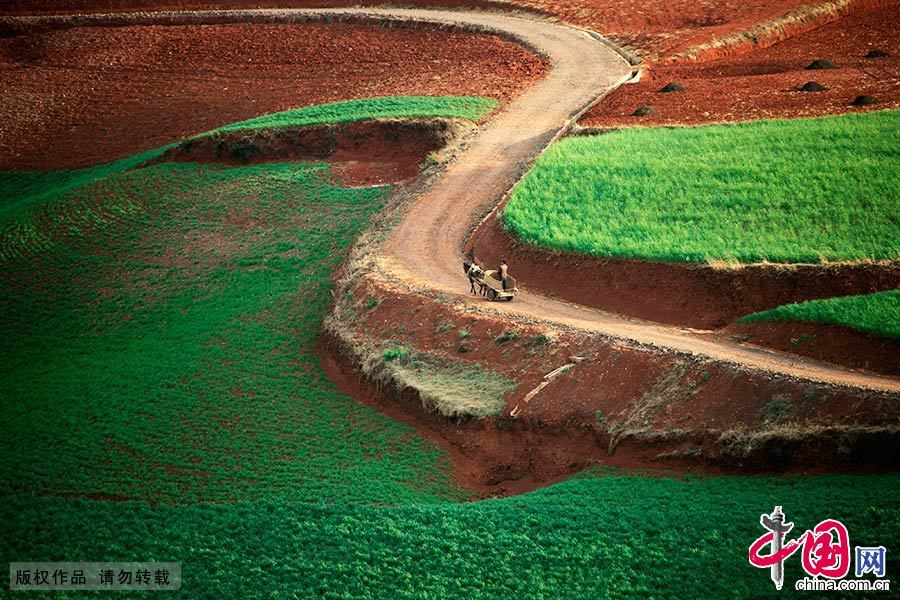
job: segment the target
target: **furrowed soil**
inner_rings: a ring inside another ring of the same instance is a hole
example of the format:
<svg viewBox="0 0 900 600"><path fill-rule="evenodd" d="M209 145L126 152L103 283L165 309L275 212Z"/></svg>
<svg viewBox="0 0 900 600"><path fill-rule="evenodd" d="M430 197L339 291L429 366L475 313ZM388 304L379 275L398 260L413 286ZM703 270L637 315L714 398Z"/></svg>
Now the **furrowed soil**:
<svg viewBox="0 0 900 600"><path fill-rule="evenodd" d="M900 39L896 33L900 27L900 2L890 2L885 5L857 8L839 20L765 48L751 51L740 56L697 63L686 61L672 65L659 64L649 70L640 83L622 87L588 112L580 121L582 126L603 128L639 125L688 125L770 118L789 118L888 108L900 106ZM826 59L837 65L836 69L808 70L804 68L817 59ZM879 103L868 107L854 107L850 104L860 95L872 95ZM829 89L818 92L804 92L799 89L808 81L816 81ZM654 106L655 114L638 117L630 116L641 105ZM671 81L684 86L684 92L663 93L659 91ZM881 50L890 56L880 58L864 58L870 50Z"/></svg>
<svg viewBox="0 0 900 600"><path fill-rule="evenodd" d="M575 0L564 2L557 0L414 0L395 1L374 0L365 4L369 6L399 5L420 8L469 8L509 12L517 10L557 19L602 33L644 53L667 54L748 28L761 21L776 18L799 7L810 4L809 0L760 0L752 3L729 0L712 3L700 3L690 0L653 0L649 2L638 0ZM182 10L223 8L232 9L272 7L310 8L355 6L361 4L355 0L105 0L56 0L36 6L27 0L12 0L0 8L0 14L35 14L72 11L95 12L106 11L174 9Z"/></svg>
<svg viewBox="0 0 900 600"><path fill-rule="evenodd" d="M32 0L10 0L0 10L0 14L44 14L64 12L108 12L167 10L236 9L271 8L301 8L354 7L363 4L357 0L58 0L46 1L37 6ZM384 5L399 5L417 7L439 6L449 8L479 8L499 10L509 8L510 3L499 0L411 0L400 2L387 2L375 0L364 4L371 6Z"/></svg>
<svg viewBox="0 0 900 600"><path fill-rule="evenodd" d="M419 28L392 29L360 25L311 23L300 25L269 25L251 24L184 26L85 27L0 38L0 77L4 82L5 101L0 106L0 169L46 170L83 167L110 161L229 123L311 104L358 98L400 95L473 95L508 100L542 77L547 69L543 60L499 36L436 31Z"/></svg>

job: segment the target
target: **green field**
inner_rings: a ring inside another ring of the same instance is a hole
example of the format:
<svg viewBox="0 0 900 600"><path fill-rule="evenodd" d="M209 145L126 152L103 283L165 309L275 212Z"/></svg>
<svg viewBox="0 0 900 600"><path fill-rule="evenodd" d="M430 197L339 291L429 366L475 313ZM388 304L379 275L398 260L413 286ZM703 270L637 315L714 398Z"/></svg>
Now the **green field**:
<svg viewBox="0 0 900 600"><path fill-rule="evenodd" d="M599 256L673 261L800 262L900 258L900 223L896 214L900 194L900 110L835 117L670 129L631 128L598 136L567 138L551 146L518 186L502 214L506 225L525 241L555 249Z"/></svg>
<svg viewBox="0 0 900 600"><path fill-rule="evenodd" d="M811 322L849 327L881 337L900 339L900 289L877 293L824 299L786 305L742 317L736 322L747 323L769 321L792 322Z"/></svg>
<svg viewBox="0 0 900 600"><path fill-rule="evenodd" d="M316 105L264 116L222 126L215 132L235 131L252 129L294 127L326 123L340 123L376 119L408 118L440 116L446 118L456 118L477 121L499 106L499 102L494 99L477 97L450 97L404 96L345 101Z"/></svg>
<svg viewBox="0 0 900 600"><path fill-rule="evenodd" d="M791 587L803 574L798 553L785 566L785 588L777 595L767 572L748 564L748 547L763 532L758 516L782 504L797 536L826 518L839 519L847 526L851 545L886 546L889 571L900 540L898 476L836 476L761 478L718 477L686 479L586 475L524 496L473 503L400 503L393 505L332 502L325 497L319 503L255 501L224 505L169 506L13 495L0 498L0 512L5 526L27 533L3 535L3 554L19 560L82 557L94 559L181 561L188 598L481 598L691 598L818 597Z"/></svg>
<svg viewBox="0 0 900 600"><path fill-rule="evenodd" d="M6 221L0 282L0 387L3 391L0 415L0 546L3 560L181 561L187 598L257 598L570 597L728 597L771 594L768 573L748 566L747 547L760 534L759 515L780 503L800 529L832 516L847 523L853 543L899 549L898 476L656 478L598 472L516 498L475 502L448 477L449 456L405 425L341 394L319 368L314 341L330 299L330 275L354 239L384 202L388 188L346 189L332 185L324 164L278 163L241 167L176 163L110 171L77 184L58 173L32 176L30 207ZM17 235L23 223L41 234L39 245ZM789 581L801 574L795 558L786 569Z"/></svg>

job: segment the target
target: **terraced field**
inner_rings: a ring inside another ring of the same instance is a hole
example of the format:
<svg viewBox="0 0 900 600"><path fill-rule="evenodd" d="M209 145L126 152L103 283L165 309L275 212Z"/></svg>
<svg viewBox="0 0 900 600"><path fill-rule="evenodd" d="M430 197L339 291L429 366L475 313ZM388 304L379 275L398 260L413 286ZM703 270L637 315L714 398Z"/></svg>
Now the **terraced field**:
<svg viewBox="0 0 900 600"><path fill-rule="evenodd" d="M334 300L330 278L353 241L388 200L390 186L346 187L328 162L160 163L179 142L111 164L67 173L8 172L0 176L0 320L4 409L0 412L2 555L9 560L172 560L182 562L186 597L610 597L747 597L772 593L768 573L747 566L747 547L760 534L759 515L781 504L800 532L829 517L842 520L856 545L895 547L900 536L898 475L704 476L590 469L571 480L520 496L479 501L453 477L448 453L406 425L339 393L318 362L315 342L327 308ZM814 245L833 240L835 256L896 258L891 217L864 222L857 206L835 205L837 231L791 246L790 227L808 227L823 218L812 201L777 207L792 220L771 235L757 235L739 252L727 252L730 237L749 230L746 221L701 225L716 236L665 240L678 256L744 260L781 251L798 259ZM561 322L686 353L694 349L764 370L882 388L884 404L895 381L808 365L570 306L550 298L527 297L519 317L538 315L542 306ZM485 99L416 97L326 105L224 126L210 136L379 118L438 117L478 120L498 105ZM857 182L877 210L889 208L894 183L868 180L871 171L894 160L896 113L884 113L850 127L829 123L802 138L811 145L823 134L836 144L857 130L872 132L872 164L847 165L837 157L797 181L826 191ZM425 218L400 225L425 239L436 222L442 235L414 248L397 235L389 242L436 264L459 253L458 235L471 221L441 222L441 208L455 199L438 186L415 206ZM788 150L777 142L763 152L755 138L778 135L779 124L762 124L740 149L726 170L705 172L706 185L721 180L746 193L735 208L758 209L753 187L785 173L774 168L746 182L737 166L767 154L780 169ZM525 159L541 147L555 121L536 119L540 136L523 125L543 95L507 111L497 128ZM627 177L652 198L649 175L666 178L657 164L676 140L682 151L713 146L701 130L663 138ZM481 176L493 185L473 201L457 198L459 211L472 214L516 172L508 157L495 152ZM423 358L405 347L390 346L381 356L417 375ZM479 172L456 171L457 191L474 196ZM701 163L685 160L672 171L684 182ZM479 367L456 372L454 381L491 375ZM498 399L515 387L513 380L493 380ZM775 423L790 401L766 405ZM593 200L605 191L589 184L576 190ZM474 141L469 158L499 146ZM797 560L787 564L787 580L802 576ZM772 214L760 209L750 222L771 223ZM546 164L541 162L522 188L534 183ZM541 90L544 95L568 82L560 78ZM865 225L862 244L847 232ZM510 426L488 416L484 428ZM655 228L648 210L638 223ZM779 203L797 200L783 192Z"/></svg>
<svg viewBox="0 0 900 600"><path fill-rule="evenodd" d="M519 498L459 504L468 494L448 477L448 456L406 426L338 393L317 364L313 342L329 299L329 273L385 197L388 188L345 189L330 184L327 164L275 163L242 167L165 163L142 167L144 156L77 174L31 174L17 213L7 212L7 223L32 222L54 233L40 253L6 254L1 298L4 357L0 378L6 393L2 422L3 556L19 560L79 557L182 561L190 598L220 597L225 589L245 597L358 594L369 597L413 597L425 590L446 595L487 593L505 598L542 590L560 597L654 592L679 597L696 593L677 584L679 572L707 571L706 592L763 592L768 579L740 577L746 545L755 532L753 515L780 501L803 523L826 513L844 518L860 541L900 535L894 514L896 477L863 477L659 479L598 473ZM437 101L429 108L418 98L415 114L459 114L458 106L477 106L473 119L491 107L474 101ZM345 104L295 115L324 114L357 114L358 105ZM367 105L366 116L377 116L390 102ZM808 500L821 489L829 490L817 503ZM21 172L6 181L24 181Z"/></svg>
<svg viewBox="0 0 900 600"><path fill-rule="evenodd" d="M344 189L331 183L328 163L272 163L241 167L172 163L140 166L163 149L77 173L6 173L7 196L0 326L5 359L0 376L6 395L0 426L4 430L1 479L4 489L55 496L126 498L180 504L280 497L315 502L327 488L331 501L389 502L457 493L442 471L440 454L403 426L339 394L318 367L313 342L329 299L329 276L347 247L381 205L389 187ZM403 98L313 107L258 121L267 127L366 117L423 115L478 118L496 104L475 98Z"/></svg>
<svg viewBox="0 0 900 600"><path fill-rule="evenodd" d="M607 134L563 140L544 154L513 195L502 214L508 227L525 241L553 249L606 257L693 262L715 261L749 263L764 261L788 263L900 258L900 224L895 221L896 198L900 197L900 179L894 176L898 159L900 112L890 111L806 120L756 122L736 125L665 129L631 129Z"/></svg>

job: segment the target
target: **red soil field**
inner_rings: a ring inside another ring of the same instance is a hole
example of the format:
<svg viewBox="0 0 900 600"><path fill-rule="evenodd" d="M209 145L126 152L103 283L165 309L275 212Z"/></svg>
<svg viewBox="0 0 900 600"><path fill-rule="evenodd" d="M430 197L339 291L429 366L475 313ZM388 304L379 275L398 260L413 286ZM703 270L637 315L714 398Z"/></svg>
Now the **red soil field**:
<svg viewBox="0 0 900 600"><path fill-rule="evenodd" d="M742 56L701 63L688 63L652 68L641 83L623 86L587 113L581 120L581 125L595 127L615 127L635 125L666 125L737 121L764 118L785 118L844 113L850 111L900 107L900 3L895 2L887 6L857 9L838 21ZM877 105L863 108L852 107L851 102L859 95L870 95L880 101ZM820 58L832 61L839 68L824 70L804 70L809 63ZM652 105L658 114L639 117L629 116L640 105ZM815 81L829 88L822 92L798 91L807 81ZM660 89L670 82L677 82L685 88L684 92L660 93ZM880 58L864 58L873 48L887 52L891 56Z"/></svg>
<svg viewBox="0 0 900 600"><path fill-rule="evenodd" d="M814 3L809 0L758 0L751 2L736 0L720 0L713 2L698 2L694 0L576 0L569 1L550 0L514 0L514 4L540 10L558 17L563 21L588 28L606 35L644 54L666 55L750 27L758 22L778 17L801 6Z"/></svg>
<svg viewBox="0 0 900 600"><path fill-rule="evenodd" d="M200 10L223 9L351 7L360 6L386 6L459 8L509 10L510 3L503 0L405 0L392 2L388 0L373 0L365 3L360 0L43 0L39 4L32 0L8 0L0 9L0 14L46 14L70 12L111 12L165 10Z"/></svg>
<svg viewBox="0 0 900 600"><path fill-rule="evenodd" d="M752 3L735 0L722 0L714 2L697 2L693 0L384 0L374 0L362 3L357 0L54 0L42 2L38 7L31 0L9 0L0 10L0 14L31 14L79 11L87 12L165 9L187 10L191 9L281 7L304 8L355 6L361 4L421 7L468 8L505 11L522 10L552 17L605 34L644 53L667 54L749 27L761 21L778 17L801 6L814 3L809 0L758 0Z"/></svg>
<svg viewBox="0 0 900 600"><path fill-rule="evenodd" d="M0 107L0 169L50 169L83 167L119 158L228 123L270 113L323 102L390 95L476 95L507 100L544 75L546 65L540 58L497 36L416 29L393 29L345 24L233 25L76 28L0 39L0 78L4 83L4 101Z"/></svg>

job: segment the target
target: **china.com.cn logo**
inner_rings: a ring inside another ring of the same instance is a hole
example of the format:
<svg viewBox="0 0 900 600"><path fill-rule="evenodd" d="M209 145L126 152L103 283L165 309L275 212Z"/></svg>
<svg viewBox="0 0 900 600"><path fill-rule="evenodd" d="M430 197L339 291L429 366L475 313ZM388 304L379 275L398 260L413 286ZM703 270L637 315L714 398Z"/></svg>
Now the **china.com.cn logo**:
<svg viewBox="0 0 900 600"><path fill-rule="evenodd" d="M754 567L770 569L771 578L777 590L781 590L784 582L784 562L799 550L803 569L810 576L796 581L795 588L799 590L890 590L890 580L852 579L844 581L852 566L848 529L837 519L825 519L793 540L786 540L786 535L792 531L794 524L787 522L781 506L776 506L772 513L760 515L760 523L767 532L755 540L749 549L749 561ZM854 556L856 578L871 574L878 578L883 578L885 574L886 550L883 546L873 547L856 546ZM769 552L763 553L767 547Z"/></svg>

